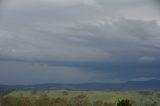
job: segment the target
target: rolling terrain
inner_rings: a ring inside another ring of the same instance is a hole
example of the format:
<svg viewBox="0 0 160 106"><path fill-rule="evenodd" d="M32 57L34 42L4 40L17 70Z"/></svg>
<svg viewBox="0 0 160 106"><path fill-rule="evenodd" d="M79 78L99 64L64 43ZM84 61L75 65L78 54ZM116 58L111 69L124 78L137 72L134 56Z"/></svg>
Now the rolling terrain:
<svg viewBox="0 0 160 106"><path fill-rule="evenodd" d="M131 103L137 106L149 106L153 103L155 103L159 106L160 106L160 80L151 80L147 81L131 81L124 83L89 83L73 84L69 84L49 83L44 84L26 85L0 85L0 96L3 97L10 96L19 98L23 97L32 98L38 98L42 96L43 95L45 95L51 98L63 98L69 101L73 101L78 99L82 99L90 101L92 103L96 101L103 101L109 103L116 104L118 100L126 99L130 99Z"/></svg>
<svg viewBox="0 0 160 106"><path fill-rule="evenodd" d="M158 106L160 105L160 90L121 90L117 91L119 90L97 91L86 91L62 90L17 90L19 91L15 91L8 94L9 96L22 97L29 97L31 98L36 97L40 97L42 95L46 95L50 97L51 98L64 98L68 100L69 101L73 101L75 99L79 98L88 100L92 102L97 101L102 101L115 104L118 100L124 99L128 99L134 104L137 106L145 106L145 104L150 104L154 102L155 102L159 105Z"/></svg>

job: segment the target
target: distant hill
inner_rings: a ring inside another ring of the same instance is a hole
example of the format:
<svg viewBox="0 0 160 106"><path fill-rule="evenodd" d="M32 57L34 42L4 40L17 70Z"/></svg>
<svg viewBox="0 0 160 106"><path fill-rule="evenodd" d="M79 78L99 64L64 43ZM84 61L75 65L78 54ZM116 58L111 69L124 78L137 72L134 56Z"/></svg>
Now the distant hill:
<svg viewBox="0 0 160 106"><path fill-rule="evenodd" d="M39 84L31 85L22 85L6 86L8 89L8 87L13 88L20 89L24 88L41 89L66 89L83 90L107 90L109 89L114 90L118 89L116 90L123 89L160 89L160 80L150 80L148 81L129 81L125 83L88 83L72 84L68 84L52 83ZM5 87L3 84L3 88ZM1 85L0 87L1 89Z"/></svg>
<svg viewBox="0 0 160 106"><path fill-rule="evenodd" d="M124 84L126 87L135 88L160 88L160 80L149 80L147 81L130 81Z"/></svg>

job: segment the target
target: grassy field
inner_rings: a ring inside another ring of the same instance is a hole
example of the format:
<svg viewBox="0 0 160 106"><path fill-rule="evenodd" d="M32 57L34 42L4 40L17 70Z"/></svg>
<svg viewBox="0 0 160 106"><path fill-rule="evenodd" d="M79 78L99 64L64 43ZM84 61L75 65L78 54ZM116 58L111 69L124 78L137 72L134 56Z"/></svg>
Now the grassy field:
<svg viewBox="0 0 160 106"><path fill-rule="evenodd" d="M72 100L77 97L82 97L87 99L92 102L99 100L108 102L115 103L119 100L123 99L127 99L131 100L131 102L139 106L141 106L145 104L149 104L155 102L159 103L158 104L158 106L160 106L160 90L146 90L142 91L138 90L134 91L136 90L114 91L81 91L63 90L18 90L20 91L15 91L7 95L17 96L16 97L22 96L29 97L39 97L41 95L48 95L49 97L58 98L56 97L66 98L68 100Z"/></svg>

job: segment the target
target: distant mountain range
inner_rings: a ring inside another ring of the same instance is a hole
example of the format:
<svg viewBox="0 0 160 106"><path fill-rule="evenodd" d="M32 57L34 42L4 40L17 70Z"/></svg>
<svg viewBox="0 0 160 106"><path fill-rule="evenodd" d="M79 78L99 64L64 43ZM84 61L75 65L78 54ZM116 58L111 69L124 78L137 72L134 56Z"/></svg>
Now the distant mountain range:
<svg viewBox="0 0 160 106"><path fill-rule="evenodd" d="M72 84L68 84L52 83L37 84L33 85L11 85L13 86L7 85L0 85L0 89L2 87L7 87L19 89L24 89L28 88L37 89L64 89L81 90L114 90L118 89L116 90L123 89L160 89L160 80L151 80L147 81L131 81L124 83L88 83Z"/></svg>

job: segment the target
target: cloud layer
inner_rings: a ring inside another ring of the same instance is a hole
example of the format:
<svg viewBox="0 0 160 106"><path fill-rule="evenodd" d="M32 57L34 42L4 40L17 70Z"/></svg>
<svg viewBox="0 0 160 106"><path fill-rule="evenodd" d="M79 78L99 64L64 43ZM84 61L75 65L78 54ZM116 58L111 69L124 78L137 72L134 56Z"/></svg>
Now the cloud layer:
<svg viewBox="0 0 160 106"><path fill-rule="evenodd" d="M39 1L35 0L17 0L13 1L3 1L0 16L0 61L1 63L0 68L1 78L0 76L1 83L30 83L53 82L69 83L90 82L117 82L140 79L149 79L153 78L157 79L160 77L159 73L160 51L160 34L159 13L155 4L148 0L135 0L134 2L130 0L113 1L109 0L66 0L41 0ZM15 73L13 75L9 73Z"/></svg>

